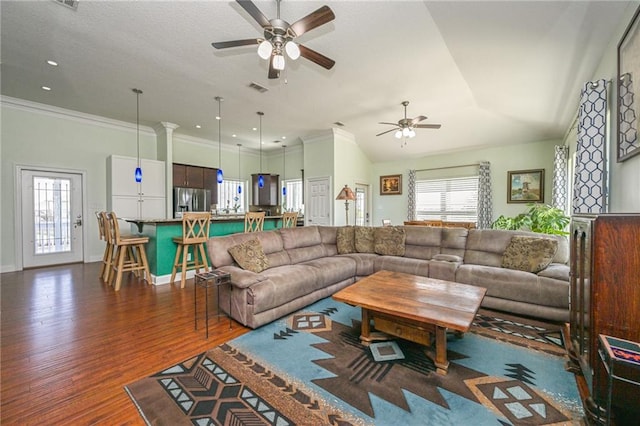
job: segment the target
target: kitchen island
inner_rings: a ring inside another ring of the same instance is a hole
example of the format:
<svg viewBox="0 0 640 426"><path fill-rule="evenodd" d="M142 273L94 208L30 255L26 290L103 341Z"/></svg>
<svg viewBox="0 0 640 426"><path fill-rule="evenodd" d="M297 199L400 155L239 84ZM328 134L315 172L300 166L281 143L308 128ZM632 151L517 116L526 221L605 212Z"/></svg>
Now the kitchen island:
<svg viewBox="0 0 640 426"><path fill-rule="evenodd" d="M150 219L120 218L130 224L132 234L145 236L149 238L149 242L146 246L146 251L153 284L157 285L169 283L170 281L173 264L177 248L177 244L173 242L173 238L182 236L182 219L178 218L164 219ZM244 232L244 215L212 215L209 236L222 236L230 234ZM263 230L275 229L282 226L282 216L265 216ZM189 271L186 278L191 278L195 271ZM179 281L180 271L175 279Z"/></svg>

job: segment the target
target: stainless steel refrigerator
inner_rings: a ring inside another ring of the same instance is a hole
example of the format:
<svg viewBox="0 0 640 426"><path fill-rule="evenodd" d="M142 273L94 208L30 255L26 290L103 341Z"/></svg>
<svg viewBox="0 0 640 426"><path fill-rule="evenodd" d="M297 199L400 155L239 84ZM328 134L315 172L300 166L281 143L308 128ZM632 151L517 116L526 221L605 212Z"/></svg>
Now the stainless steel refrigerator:
<svg viewBox="0 0 640 426"><path fill-rule="evenodd" d="M210 210L212 202L211 197L211 191L206 189L185 188L181 187L174 187L174 218L181 218L183 212L205 212Z"/></svg>

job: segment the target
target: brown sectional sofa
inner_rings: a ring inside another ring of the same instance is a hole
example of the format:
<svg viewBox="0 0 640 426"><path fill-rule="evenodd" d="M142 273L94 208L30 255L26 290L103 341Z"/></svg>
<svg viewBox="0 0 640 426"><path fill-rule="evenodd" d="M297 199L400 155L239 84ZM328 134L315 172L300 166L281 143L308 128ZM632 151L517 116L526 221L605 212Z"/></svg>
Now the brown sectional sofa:
<svg viewBox="0 0 640 426"><path fill-rule="evenodd" d="M538 273L502 268L502 258L514 235L543 237L539 234L515 231L413 226L400 227L404 236L404 255L382 255L371 252L338 253L337 234L340 227L324 226L307 226L210 238L208 242L209 257L214 267L231 273L231 285L220 288L220 306L225 309L231 300L231 316L243 325L256 328L328 296L362 278L380 270L390 270L480 286L489 289L481 306L556 321L569 321L569 291L568 242L565 237L543 236L558 239L558 249L549 265ZM268 264L268 268L257 273L241 268L230 254L229 249L253 239L259 240Z"/></svg>

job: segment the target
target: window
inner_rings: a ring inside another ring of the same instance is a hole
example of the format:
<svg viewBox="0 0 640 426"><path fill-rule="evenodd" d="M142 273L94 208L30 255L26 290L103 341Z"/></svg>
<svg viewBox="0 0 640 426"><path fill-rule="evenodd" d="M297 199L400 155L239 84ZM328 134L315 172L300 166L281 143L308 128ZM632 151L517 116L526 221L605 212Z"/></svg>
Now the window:
<svg viewBox="0 0 640 426"><path fill-rule="evenodd" d="M440 179L416 180L416 220L437 220L450 221L477 222L478 176L474 176Z"/></svg>
<svg viewBox="0 0 640 426"><path fill-rule="evenodd" d="M283 196L283 208L287 211L292 212L296 212L304 214L303 188L301 179L294 179L290 180L283 180L283 187L286 188L286 196Z"/></svg>
<svg viewBox="0 0 640 426"><path fill-rule="evenodd" d="M245 204L246 196L246 185L244 181L225 178L221 184L218 184L218 192L217 209L219 213L233 213L246 211ZM238 189L239 185L242 193L238 194Z"/></svg>

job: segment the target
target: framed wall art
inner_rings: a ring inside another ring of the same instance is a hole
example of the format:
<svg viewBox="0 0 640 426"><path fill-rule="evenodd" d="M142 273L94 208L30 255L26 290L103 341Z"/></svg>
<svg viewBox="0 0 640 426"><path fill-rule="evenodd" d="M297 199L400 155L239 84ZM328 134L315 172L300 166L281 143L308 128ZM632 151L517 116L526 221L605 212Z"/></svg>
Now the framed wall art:
<svg viewBox="0 0 640 426"><path fill-rule="evenodd" d="M617 142L617 161L622 162L640 153L640 140L638 136L638 131L640 127L640 21L640 7L639 7L621 39L618 45L618 69L617 82L618 92L617 105L618 109L617 120L618 127Z"/></svg>
<svg viewBox="0 0 640 426"><path fill-rule="evenodd" d="M401 173L396 175L392 175L380 176L380 195L398 195L402 194L402 177Z"/></svg>
<svg viewBox="0 0 640 426"><path fill-rule="evenodd" d="M544 169L535 169L532 170L508 171L507 203L544 203Z"/></svg>

